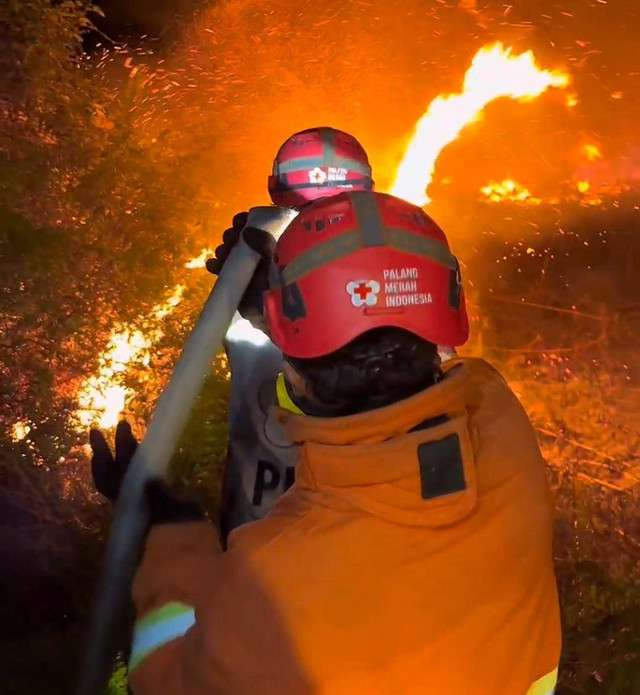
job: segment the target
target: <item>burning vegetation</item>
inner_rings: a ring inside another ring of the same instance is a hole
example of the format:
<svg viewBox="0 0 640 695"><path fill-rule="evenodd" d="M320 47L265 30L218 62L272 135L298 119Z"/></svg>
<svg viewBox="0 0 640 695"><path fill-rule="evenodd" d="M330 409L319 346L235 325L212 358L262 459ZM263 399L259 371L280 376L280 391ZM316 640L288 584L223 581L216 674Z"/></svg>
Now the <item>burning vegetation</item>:
<svg viewBox="0 0 640 695"><path fill-rule="evenodd" d="M525 187L510 179L506 179L501 182L490 181L488 185L481 188L481 193L489 201L494 203L507 202L513 202L531 204L540 204L541 200L532 196L531 192Z"/></svg>
<svg viewBox="0 0 640 695"><path fill-rule="evenodd" d="M182 300L186 285L178 283L167 300L152 308L145 329L137 328L135 324L117 328L111 334L107 348L98 358L99 366L97 374L83 381L79 389L77 397L79 408L75 415L80 431L84 431L92 425L105 429L115 428L126 407L135 396L134 391L123 383L127 370L134 368L138 370L149 368L152 347L163 337L162 320L173 312ZM214 253L209 249L203 249L201 253L184 264L185 268L192 270L204 268L205 260Z"/></svg>
<svg viewBox="0 0 640 695"><path fill-rule="evenodd" d="M569 84L569 76L559 71L549 71L539 68L531 51L518 55L512 55L512 49L499 43L480 48L464 78L463 92L456 94L436 97L419 121L398 166L390 193L418 205L425 205L430 201L426 192L433 176L436 162L442 150L459 136L465 127L481 117L484 107L496 98L507 97L517 100L533 99L551 87L564 88ZM126 327L113 332L106 351L99 356L99 372L81 385L78 397L80 408L76 416L81 427L86 428L96 420L102 428L114 428L127 402L135 395L120 383L128 367L149 366L149 349L163 334L159 327L149 328L146 334L132 327ZM506 201L540 203L525 189L509 179L500 184L493 182L480 190L492 202ZM169 299L164 303L153 308L151 316L159 321L179 303L184 286L178 285ZM187 269L202 268L210 250L204 249L201 254L184 264Z"/></svg>
<svg viewBox="0 0 640 695"><path fill-rule="evenodd" d="M414 134L400 164L390 193L422 206L430 202L426 191L433 177L436 162L443 148L459 137L465 127L479 119L485 107L494 100L505 97L517 100L534 99L551 87L564 88L570 83L568 75L559 71L547 71L539 68L531 51L514 57L511 48L498 43L479 50L465 75L461 93L437 97L430 105L417 124Z"/></svg>

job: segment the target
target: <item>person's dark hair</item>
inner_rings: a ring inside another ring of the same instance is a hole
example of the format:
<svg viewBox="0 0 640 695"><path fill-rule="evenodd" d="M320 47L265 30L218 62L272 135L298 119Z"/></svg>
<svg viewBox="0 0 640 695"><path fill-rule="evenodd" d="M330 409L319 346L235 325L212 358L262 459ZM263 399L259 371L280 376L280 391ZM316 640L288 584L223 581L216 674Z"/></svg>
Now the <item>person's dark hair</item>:
<svg viewBox="0 0 640 695"><path fill-rule="evenodd" d="M288 362L304 380L312 395L312 399L306 399L298 404L309 414L326 415L347 415L379 408L411 396L436 383L442 376L437 346L403 329L386 327L368 331L335 352L318 358L302 359L285 356Z"/></svg>

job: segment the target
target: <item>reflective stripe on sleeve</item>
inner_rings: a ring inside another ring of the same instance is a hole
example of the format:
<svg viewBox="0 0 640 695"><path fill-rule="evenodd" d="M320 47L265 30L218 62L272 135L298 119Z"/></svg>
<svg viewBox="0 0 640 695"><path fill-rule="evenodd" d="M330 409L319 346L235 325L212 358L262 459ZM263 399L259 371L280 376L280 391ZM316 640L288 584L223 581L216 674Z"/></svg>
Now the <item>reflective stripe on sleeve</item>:
<svg viewBox="0 0 640 695"><path fill-rule="evenodd" d="M555 669L535 682L534 682L525 695L554 695L556 685L558 676L558 669Z"/></svg>
<svg viewBox="0 0 640 695"><path fill-rule="evenodd" d="M136 622L134 629L133 641L129 666L129 672L133 671L150 653L167 643L183 636L195 623L195 616L193 607L178 602L166 604L166 605L148 614L143 618Z"/></svg>

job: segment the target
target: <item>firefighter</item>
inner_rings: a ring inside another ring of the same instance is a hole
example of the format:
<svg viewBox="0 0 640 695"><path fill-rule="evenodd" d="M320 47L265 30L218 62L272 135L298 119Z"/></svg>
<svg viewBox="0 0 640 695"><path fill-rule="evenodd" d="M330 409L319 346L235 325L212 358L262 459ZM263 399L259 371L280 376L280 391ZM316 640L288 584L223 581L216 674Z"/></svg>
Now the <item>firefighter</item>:
<svg viewBox="0 0 640 695"><path fill-rule="evenodd" d="M544 464L532 426L517 398L497 372L481 359L455 358L441 364L436 345L463 345L469 333L459 266L441 229L420 209L388 195L358 191L318 201L304 208L278 240L264 305L269 334L284 356L284 370L277 379L273 415L300 449L296 481L266 518L233 530L223 553L214 529L161 487L152 491L153 525L132 591L138 614L129 675L135 695L365 695L432 693L454 695L553 695L560 650L560 623L551 547L553 507ZM104 468L118 479L124 464Z"/></svg>
<svg viewBox="0 0 640 695"><path fill-rule="evenodd" d="M232 375L228 414L229 438L222 483L219 524L223 546L230 531L240 525L263 517L270 511L278 497L293 483L297 449L285 436L284 428L268 416L268 403L273 399L275 380L281 368L283 353L267 338L262 312L262 293L267 287L268 258L265 252L265 259L258 268L227 334L224 345ZM330 196L345 190L373 190L374 183L367 153L359 142L348 133L329 127L316 127L292 134L278 149L268 181L268 191L273 204L282 207L300 208L318 198ZM111 464L118 466L121 457L128 461L137 444L127 423L121 423L116 433L116 448L120 454L114 462L103 435L94 429L90 436L94 474L101 482L107 470L107 483L97 486L109 500L114 500L117 491L108 485ZM214 258L208 260L207 269L215 275L219 273L247 221L247 212L235 215L231 228L226 230Z"/></svg>
<svg viewBox="0 0 640 695"><path fill-rule="evenodd" d="M244 523L265 517L279 496L293 483L297 448L292 446L277 423L269 422L265 404L269 402L275 377L281 369L282 355L265 334L262 313L262 293L267 287L267 265L265 261L257 271L225 339L225 347L232 377L229 407L229 439L222 491L220 523L223 539L234 528ZM374 183L367 153L358 141L348 133L329 127L317 127L298 132L287 139L277 152L268 181L268 191L274 205L299 209L312 201L348 190L373 190ZM216 250L215 258L209 259L207 269L217 276L246 223L248 213L240 213L233 218L233 226L224 233L223 242Z"/></svg>

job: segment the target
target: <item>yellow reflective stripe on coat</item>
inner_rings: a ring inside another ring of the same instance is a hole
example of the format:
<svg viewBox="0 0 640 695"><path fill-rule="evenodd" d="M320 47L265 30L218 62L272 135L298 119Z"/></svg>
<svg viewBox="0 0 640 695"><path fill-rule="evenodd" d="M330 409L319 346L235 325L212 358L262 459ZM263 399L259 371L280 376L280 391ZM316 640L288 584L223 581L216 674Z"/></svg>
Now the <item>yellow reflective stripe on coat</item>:
<svg viewBox="0 0 640 695"><path fill-rule="evenodd" d="M165 644L181 637L195 624L195 615L193 607L179 602L173 602L166 605L148 614L143 618L136 622L134 629L133 641L129 665L129 672L133 671L149 654Z"/></svg>
<svg viewBox="0 0 640 695"><path fill-rule="evenodd" d="M555 691L555 687L557 683L558 673L558 668L555 669L535 682L534 682L525 695L553 695Z"/></svg>
<svg viewBox="0 0 640 695"><path fill-rule="evenodd" d="M276 393L278 404L281 408L296 414L304 415L303 411L295 404L289 395L285 381L284 374L280 373L277 378L276 385Z"/></svg>

